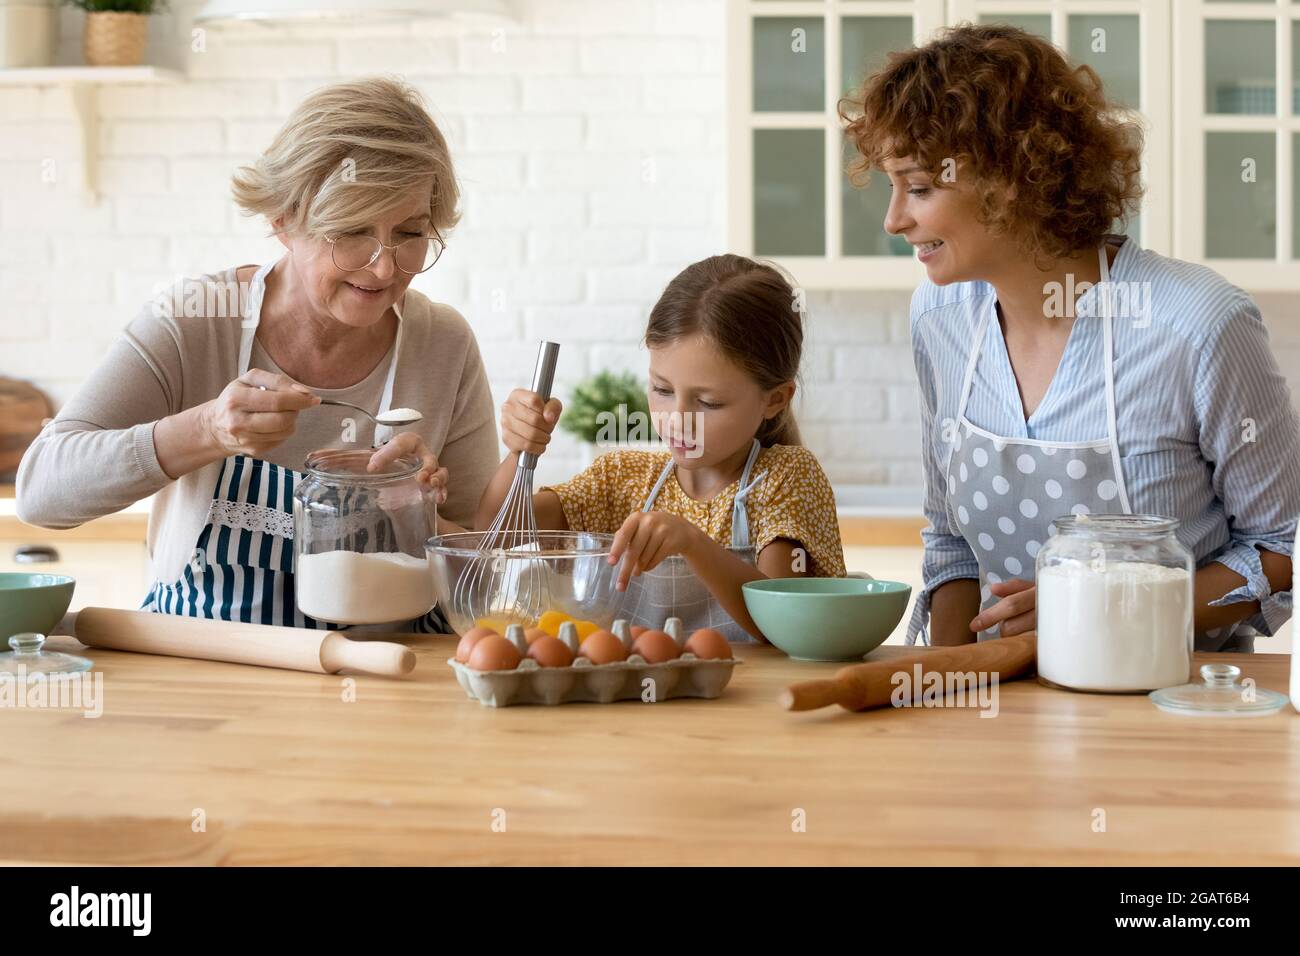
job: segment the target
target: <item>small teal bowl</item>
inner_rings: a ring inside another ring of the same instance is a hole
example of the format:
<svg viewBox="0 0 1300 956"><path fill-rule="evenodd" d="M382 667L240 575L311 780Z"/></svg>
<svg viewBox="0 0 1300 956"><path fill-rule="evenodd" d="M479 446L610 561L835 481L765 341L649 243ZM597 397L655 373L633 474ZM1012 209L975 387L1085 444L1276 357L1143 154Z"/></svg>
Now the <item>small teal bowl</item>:
<svg viewBox="0 0 1300 956"><path fill-rule="evenodd" d="M745 583L742 588L745 604L756 625L769 641L794 659L813 661L841 661L858 660L884 642L894 630L905 612L911 592L910 585L898 582L849 577L845 578L799 578L769 579Z"/></svg>
<svg viewBox="0 0 1300 956"><path fill-rule="evenodd" d="M70 576L40 573L12 572L0 574L0 651L7 650L7 639L16 634L31 632L47 635L63 619L71 602L76 581Z"/></svg>

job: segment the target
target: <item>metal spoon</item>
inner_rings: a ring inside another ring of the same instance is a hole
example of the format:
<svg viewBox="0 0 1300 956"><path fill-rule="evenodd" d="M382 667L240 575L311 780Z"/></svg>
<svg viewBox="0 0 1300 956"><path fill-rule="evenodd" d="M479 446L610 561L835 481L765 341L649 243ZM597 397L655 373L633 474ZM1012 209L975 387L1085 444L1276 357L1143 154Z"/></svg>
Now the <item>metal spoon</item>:
<svg viewBox="0 0 1300 956"><path fill-rule="evenodd" d="M391 412L377 416L362 407L346 402L338 400L322 398L319 404L347 407L362 413L377 425L383 425L391 427L400 427L416 423L424 417L416 411L414 417L406 418L393 417ZM258 386L259 390L267 390L265 386Z"/></svg>
<svg viewBox="0 0 1300 956"><path fill-rule="evenodd" d="M360 412L365 415L378 425L383 425L391 427L400 427L416 423L421 420L423 416L417 412L411 417L393 417L393 412L383 413L377 416L358 406L339 400L322 398L320 404L347 407Z"/></svg>

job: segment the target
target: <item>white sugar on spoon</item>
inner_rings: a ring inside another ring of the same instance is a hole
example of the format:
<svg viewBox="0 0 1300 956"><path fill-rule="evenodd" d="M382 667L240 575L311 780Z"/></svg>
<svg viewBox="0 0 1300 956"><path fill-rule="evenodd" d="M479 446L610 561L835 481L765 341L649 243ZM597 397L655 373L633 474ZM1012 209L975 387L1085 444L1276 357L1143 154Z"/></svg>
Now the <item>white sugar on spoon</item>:
<svg viewBox="0 0 1300 956"><path fill-rule="evenodd" d="M352 408L360 412L378 424L394 427L398 427L415 423L422 420L423 415L414 409L404 408L392 409L377 416L362 408L353 404L339 400L322 398L319 404ZM258 386L259 390L266 391L266 386Z"/></svg>
<svg viewBox="0 0 1300 956"><path fill-rule="evenodd" d="M397 408L375 415L360 407L347 402L331 399L322 399L321 404L347 407L355 409L379 424L392 427L398 427L413 424L421 420L423 416L417 410L409 408Z"/></svg>
<svg viewBox="0 0 1300 956"><path fill-rule="evenodd" d="M376 419L379 423L391 426L397 426L411 424L422 420L422 414L412 408L396 408L380 414Z"/></svg>

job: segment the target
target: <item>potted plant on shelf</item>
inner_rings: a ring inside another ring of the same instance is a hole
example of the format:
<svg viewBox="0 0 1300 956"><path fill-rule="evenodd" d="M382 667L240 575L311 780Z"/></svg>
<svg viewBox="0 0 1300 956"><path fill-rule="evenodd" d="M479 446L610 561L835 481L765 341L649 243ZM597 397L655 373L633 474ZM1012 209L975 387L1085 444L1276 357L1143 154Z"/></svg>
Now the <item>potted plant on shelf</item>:
<svg viewBox="0 0 1300 956"><path fill-rule="evenodd" d="M86 64L92 66L134 66L143 63L148 36L148 19L150 15L163 9L163 0L67 0L68 3L86 11L83 41L83 54Z"/></svg>
<svg viewBox="0 0 1300 956"><path fill-rule="evenodd" d="M663 447L651 423L645 387L630 373L601 372L577 386L559 422L560 427L577 438L586 452L588 460L593 460L599 454L617 447L659 450Z"/></svg>

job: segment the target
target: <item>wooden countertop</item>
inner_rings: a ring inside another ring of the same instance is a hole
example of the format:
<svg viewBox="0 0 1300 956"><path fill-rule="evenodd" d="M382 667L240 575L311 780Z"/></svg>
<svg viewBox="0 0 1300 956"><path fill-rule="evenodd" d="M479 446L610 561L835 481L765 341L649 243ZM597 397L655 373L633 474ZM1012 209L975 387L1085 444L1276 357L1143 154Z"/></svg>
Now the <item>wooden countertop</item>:
<svg viewBox="0 0 1300 956"><path fill-rule="evenodd" d="M1051 690L1031 680L1001 685L998 717L982 718L974 708L784 713L773 703L779 690L793 680L832 673L838 666L794 662L768 647L738 649L742 663L721 700L490 709L466 699L445 662L454 648L452 637L410 637L420 662L408 681L355 677L355 702L344 702L345 678L105 651L90 652L104 678L104 715L92 720L72 711L0 710L6 745L0 784L0 861L30 863L241 864L625 863L956 864L1300 864L1300 717L1293 711L1247 721L1163 715L1144 697L1084 695ZM1285 656L1199 655L1236 662L1263 687L1286 690ZM191 828L197 810L206 818L203 833ZM802 810L807 830L795 833L792 822ZM1093 832L1102 810L1105 832Z"/></svg>

